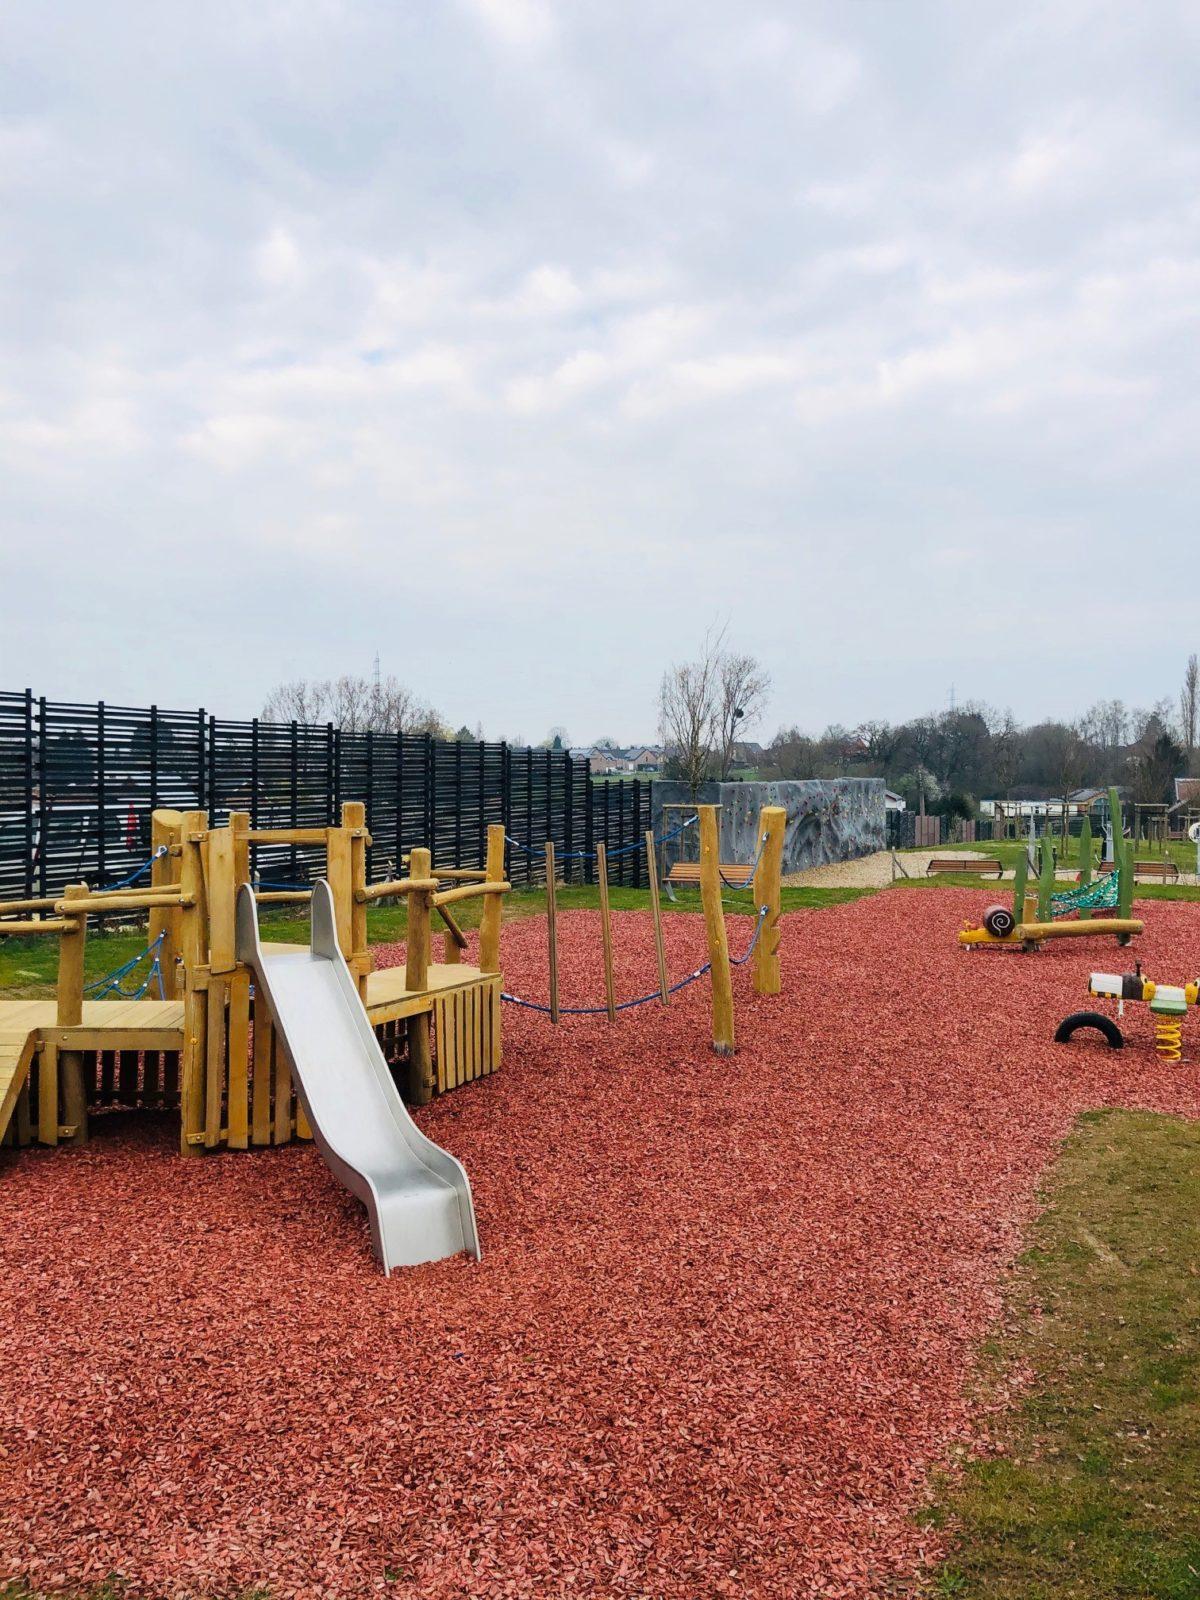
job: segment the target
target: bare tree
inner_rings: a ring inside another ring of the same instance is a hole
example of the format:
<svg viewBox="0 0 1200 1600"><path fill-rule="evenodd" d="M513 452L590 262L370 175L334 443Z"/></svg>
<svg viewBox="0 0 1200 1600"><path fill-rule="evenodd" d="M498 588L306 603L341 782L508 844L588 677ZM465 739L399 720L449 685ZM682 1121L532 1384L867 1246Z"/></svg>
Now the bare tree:
<svg viewBox="0 0 1200 1600"><path fill-rule="evenodd" d="M267 697L261 714L264 720L311 724L330 723L346 732L425 733L441 734L444 730L440 714L421 701L392 675L384 678L343 675L335 679L316 680L296 679L276 686Z"/></svg>
<svg viewBox="0 0 1200 1600"><path fill-rule="evenodd" d="M770 677L753 656L730 652L718 654L716 695L715 700L716 722L714 733L721 781L727 781L734 762L735 746L745 733L760 717L765 707L770 687Z"/></svg>
<svg viewBox="0 0 1200 1600"><path fill-rule="evenodd" d="M662 676L659 698L659 719L660 733L669 765L688 785L693 803L697 799L700 787L707 776L712 753L719 698L723 634L710 628L705 634L699 658L692 662L672 664Z"/></svg>
<svg viewBox="0 0 1200 1600"><path fill-rule="evenodd" d="M1180 697L1180 723L1185 753L1189 770L1196 745L1197 725L1200 718L1200 662L1193 652L1188 659L1185 675Z"/></svg>

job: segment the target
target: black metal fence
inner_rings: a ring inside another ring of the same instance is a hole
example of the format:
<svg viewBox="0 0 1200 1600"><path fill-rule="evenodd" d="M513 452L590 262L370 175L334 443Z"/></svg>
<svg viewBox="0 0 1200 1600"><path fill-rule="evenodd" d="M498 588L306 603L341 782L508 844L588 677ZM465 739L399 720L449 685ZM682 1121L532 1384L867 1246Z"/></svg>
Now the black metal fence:
<svg viewBox="0 0 1200 1600"><path fill-rule="evenodd" d="M401 856L417 844L430 847L439 866L477 866L484 860L488 824L503 823L512 841L507 858L509 879L525 885L543 877L542 845L552 838L569 879L592 882L595 845L604 841L611 855L610 881L639 887L646 881L643 852L620 853L650 826L650 782L636 779L593 783L585 763L562 751L513 747L504 742L445 742L428 736L347 732L334 727L219 719L206 713L53 702L27 692L0 692L0 899L51 894L73 881L108 887L136 871L149 855L150 817L154 808L205 809L219 825L232 809L250 812L253 827L314 827L335 822L343 799L364 801L372 837L367 873L376 879L397 875ZM314 850L256 846L254 867L264 881L289 886L310 882L324 858Z"/></svg>

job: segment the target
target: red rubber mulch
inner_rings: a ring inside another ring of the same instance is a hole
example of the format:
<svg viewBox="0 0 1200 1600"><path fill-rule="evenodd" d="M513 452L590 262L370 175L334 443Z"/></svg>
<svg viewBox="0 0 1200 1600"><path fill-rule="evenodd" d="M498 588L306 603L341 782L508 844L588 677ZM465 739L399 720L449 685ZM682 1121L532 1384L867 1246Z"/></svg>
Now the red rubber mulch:
<svg viewBox="0 0 1200 1600"><path fill-rule="evenodd" d="M563 1023L508 1009L504 1069L419 1115L424 1127L463 1160L472 1180L485 1254L381 1278L371 1263L362 1213L308 1147L180 1161L170 1118L101 1118L90 1149L1 1155L0 1575L63 1591L119 1573L135 1595L228 1596L261 1585L274 1596L543 1597L879 1596L939 1553L911 1519L928 1476L970 1432L962 1392L1043 1171L1079 1109L1116 1102L1198 1113L1197 1071L1156 1060L1144 1011L1127 1022L1140 1043L1124 1052L1049 1042L1058 1018L1086 1004L1086 972L1130 964L1112 942L1051 947L1037 956L959 951L953 937L976 892L886 892L849 906L785 919L782 998L757 999L737 972L739 1055L724 1063L707 1052L707 984L620 1018ZM1199 907L1152 904L1138 952L1152 976L1181 982L1193 963ZM560 919L565 1003L600 998L598 919L576 912ZM506 984L534 998L544 995L544 925L524 921L505 929ZM615 917L622 996L653 984L649 918ZM700 918L672 916L665 922L674 975L703 959ZM1193 1059L1200 1022L1184 1031Z"/></svg>

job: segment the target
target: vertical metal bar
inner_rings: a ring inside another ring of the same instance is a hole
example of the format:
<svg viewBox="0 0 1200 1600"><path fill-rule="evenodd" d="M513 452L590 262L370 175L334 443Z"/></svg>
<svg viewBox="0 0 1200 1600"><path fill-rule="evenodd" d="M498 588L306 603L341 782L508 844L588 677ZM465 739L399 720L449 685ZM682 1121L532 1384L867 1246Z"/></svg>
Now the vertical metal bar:
<svg viewBox="0 0 1200 1600"><path fill-rule="evenodd" d="M584 796L585 808L584 828L585 872L585 882L590 885L594 882L594 861L595 857L594 836L595 819L594 814L594 782L589 763Z"/></svg>
<svg viewBox="0 0 1200 1600"><path fill-rule="evenodd" d="M108 883L106 867L106 810L105 711L104 701L99 701L97 705L96 793L98 818L97 847L97 884L102 887Z"/></svg>
<svg viewBox="0 0 1200 1600"><path fill-rule="evenodd" d="M565 754L564 777L564 850L566 859L564 863L564 883L570 883L571 866L569 864L574 852L574 763L569 751Z"/></svg>
<svg viewBox="0 0 1200 1600"><path fill-rule="evenodd" d="M26 898L33 898L34 870L34 795L35 791L34 772L33 701L31 688L25 690L24 769L25 818L24 893Z"/></svg>
<svg viewBox="0 0 1200 1600"><path fill-rule="evenodd" d="M206 733L207 723L205 710L202 706L197 713L197 809L203 810L207 809L206 787L205 783L207 767L206 758Z"/></svg>
<svg viewBox="0 0 1200 1600"><path fill-rule="evenodd" d="M211 824L215 825L218 802L216 731L217 725L215 716L210 716L208 720L208 800Z"/></svg>
<svg viewBox="0 0 1200 1600"><path fill-rule="evenodd" d="M463 866L462 852L462 741L456 741L454 770L455 782L455 826L454 835L455 841L453 866L459 868Z"/></svg>
<svg viewBox="0 0 1200 1600"><path fill-rule="evenodd" d="M366 821L369 829L372 815L375 809L373 788L374 778L374 735L372 730L368 729L366 735ZM372 880L373 846L368 845L365 852L365 873L368 881Z"/></svg>
<svg viewBox="0 0 1200 1600"><path fill-rule="evenodd" d="M559 1004L556 879L555 848L553 839L547 839L545 847L546 901L549 960L549 997L551 1022L555 1024L559 1022L560 1011Z"/></svg>
<svg viewBox="0 0 1200 1600"><path fill-rule="evenodd" d="M150 708L150 810L152 814L158 805L158 709L156 704L152 704Z"/></svg>
<svg viewBox="0 0 1200 1600"><path fill-rule="evenodd" d="M395 786L395 857L391 877L398 878L404 876L401 865L403 841L403 734L398 730L395 736L394 782Z"/></svg>
<svg viewBox="0 0 1200 1600"><path fill-rule="evenodd" d="M47 868L49 817L50 813L47 790L47 705L45 697L41 695L38 702L39 714L38 765L39 810L38 847L38 895L44 898L47 893Z"/></svg>
<svg viewBox="0 0 1200 1600"><path fill-rule="evenodd" d="M332 721L326 723L326 792L325 796L326 826L334 826L337 814L337 741Z"/></svg>
<svg viewBox="0 0 1200 1600"><path fill-rule="evenodd" d="M252 829L258 828L259 805L259 718L253 718L251 724L250 777L250 824ZM252 844L250 848L250 862L251 882L256 881L256 871L258 852L258 846Z"/></svg>
<svg viewBox="0 0 1200 1600"><path fill-rule="evenodd" d="M298 825L298 723L294 720L290 723L291 733L290 770L290 825L294 830ZM294 844L290 849L289 872L289 881L295 883L297 879L297 852Z"/></svg>
<svg viewBox="0 0 1200 1600"><path fill-rule="evenodd" d="M532 863L534 859L530 853L533 847L533 747L526 747L525 776L525 841L526 849L523 853L527 883L532 884L534 876Z"/></svg>
<svg viewBox="0 0 1200 1600"><path fill-rule="evenodd" d="M432 855L436 848L436 744L431 734L427 733L425 737L425 813L422 846L429 849Z"/></svg>

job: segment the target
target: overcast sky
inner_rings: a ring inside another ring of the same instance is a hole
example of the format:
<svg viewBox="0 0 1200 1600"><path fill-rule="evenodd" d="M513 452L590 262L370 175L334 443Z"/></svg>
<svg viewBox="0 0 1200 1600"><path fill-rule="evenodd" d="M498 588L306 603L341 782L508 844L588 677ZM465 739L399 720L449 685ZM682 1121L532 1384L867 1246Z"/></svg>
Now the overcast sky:
<svg viewBox="0 0 1200 1600"><path fill-rule="evenodd" d="M252 715L280 677L371 670L374 657L457 723L531 740L564 723L575 740L652 735L657 679L719 616L775 679L766 726L904 717L975 696L1035 719L1115 695L1142 702L1175 692L1188 651L1199 646L1200 5L863 0L825 5L509 0L280 0L0 5L0 356L0 687Z"/></svg>

